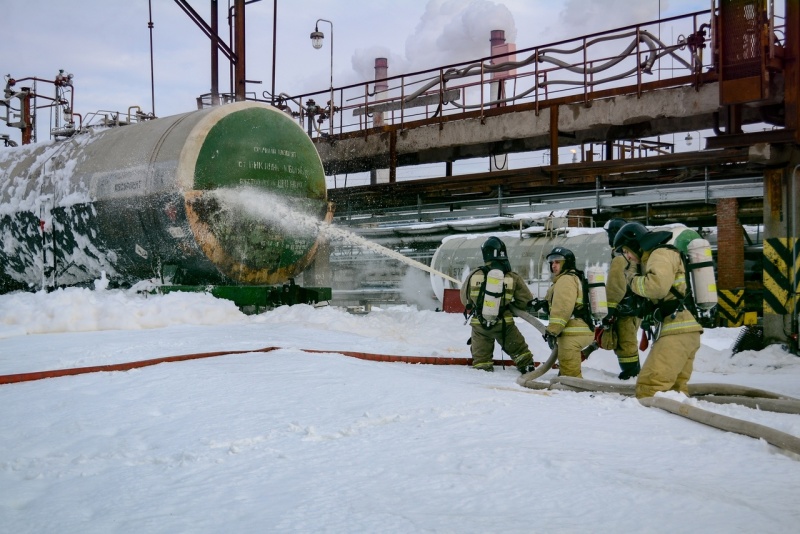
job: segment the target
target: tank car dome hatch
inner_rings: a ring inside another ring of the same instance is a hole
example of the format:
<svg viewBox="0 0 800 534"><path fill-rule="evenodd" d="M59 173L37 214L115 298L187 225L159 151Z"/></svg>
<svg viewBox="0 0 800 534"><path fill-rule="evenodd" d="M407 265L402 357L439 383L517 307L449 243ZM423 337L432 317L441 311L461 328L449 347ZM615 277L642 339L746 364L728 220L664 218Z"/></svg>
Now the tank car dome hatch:
<svg viewBox="0 0 800 534"><path fill-rule="evenodd" d="M166 282L189 284L278 284L300 274L314 258L319 242L319 220L331 218L322 162L311 140L294 120L268 105L254 102L241 102L73 137L66 141L10 149L0 161L0 233L2 237L0 286L42 287L89 283L104 271L118 285L128 285L144 279L160 278Z"/></svg>

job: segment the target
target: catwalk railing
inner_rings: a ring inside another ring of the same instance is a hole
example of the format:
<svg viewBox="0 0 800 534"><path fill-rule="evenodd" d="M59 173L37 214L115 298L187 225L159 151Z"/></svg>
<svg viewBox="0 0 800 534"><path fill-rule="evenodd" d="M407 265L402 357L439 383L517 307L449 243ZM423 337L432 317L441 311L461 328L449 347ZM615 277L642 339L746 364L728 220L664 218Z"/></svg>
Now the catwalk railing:
<svg viewBox="0 0 800 534"><path fill-rule="evenodd" d="M311 135L324 136L363 131L381 125L404 127L409 122L477 111L481 113L491 108L529 104L537 111L550 100L568 97L590 103L598 89L625 88L626 93L641 93L643 83L658 81L660 87L700 84L702 73L713 70L714 37L711 24L711 12L706 10L520 50L501 56L489 56L476 60L390 77L381 81L388 89L376 91L376 81L372 81L292 96L278 95L277 104L290 112ZM334 97L333 127L323 125L331 118L330 99L332 93ZM668 31L669 38L661 37Z"/></svg>

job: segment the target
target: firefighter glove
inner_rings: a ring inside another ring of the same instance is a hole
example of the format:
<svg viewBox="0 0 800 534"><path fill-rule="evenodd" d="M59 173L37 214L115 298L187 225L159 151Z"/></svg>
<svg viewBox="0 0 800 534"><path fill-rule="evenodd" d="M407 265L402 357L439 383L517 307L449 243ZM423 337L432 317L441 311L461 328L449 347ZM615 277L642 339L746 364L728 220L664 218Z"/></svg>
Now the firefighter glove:
<svg viewBox="0 0 800 534"><path fill-rule="evenodd" d="M531 314L532 313L538 312L542 310L546 313L549 313L549 305L547 299L541 299L535 298L529 303L528 310Z"/></svg>

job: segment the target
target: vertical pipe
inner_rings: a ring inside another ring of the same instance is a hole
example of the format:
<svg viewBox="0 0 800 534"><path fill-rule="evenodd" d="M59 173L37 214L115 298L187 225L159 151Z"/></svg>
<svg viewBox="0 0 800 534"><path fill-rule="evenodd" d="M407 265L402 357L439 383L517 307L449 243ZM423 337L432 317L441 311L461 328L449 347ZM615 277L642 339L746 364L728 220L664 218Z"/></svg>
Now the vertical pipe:
<svg viewBox="0 0 800 534"><path fill-rule="evenodd" d="M218 0L210 0L210 21L212 35L211 42L211 56L210 60L211 70L211 106L219 105L218 55L219 38L218 27Z"/></svg>
<svg viewBox="0 0 800 534"><path fill-rule="evenodd" d="M153 48L153 31L154 25L152 21L152 5L151 0L148 0L149 16L148 26L149 30L150 50L150 63L151 85L151 112L153 117L155 117L154 98L154 71Z"/></svg>
<svg viewBox="0 0 800 534"><path fill-rule="evenodd" d="M275 94L276 72L276 46L277 38L276 40L277 30L277 0L274 0L273 17L273 35L272 58L272 75L271 98L271 102L274 106L275 102Z"/></svg>
<svg viewBox="0 0 800 534"><path fill-rule="evenodd" d="M333 136L334 130L334 114L335 110L334 99L333 72L333 59L334 55L333 46L333 25L331 21L331 31L330 54L330 102L329 131L329 135Z"/></svg>
<svg viewBox="0 0 800 534"><path fill-rule="evenodd" d="M234 0L235 17L234 24L236 61L235 70L235 101L244 101L246 98L246 74L245 43L245 0Z"/></svg>
<svg viewBox="0 0 800 534"><path fill-rule="evenodd" d="M22 120L23 124L22 133L22 144L25 145L31 144L33 135L33 123L31 117L31 107L30 103L31 95L31 91L22 89L24 90L24 95L21 100L22 106Z"/></svg>
<svg viewBox="0 0 800 534"><path fill-rule="evenodd" d="M559 162L558 151L558 132L559 110L559 106L557 104L549 106L550 116L550 147L551 157L550 166L557 166ZM551 176L550 185L557 185L558 181L558 171L554 169L551 172Z"/></svg>

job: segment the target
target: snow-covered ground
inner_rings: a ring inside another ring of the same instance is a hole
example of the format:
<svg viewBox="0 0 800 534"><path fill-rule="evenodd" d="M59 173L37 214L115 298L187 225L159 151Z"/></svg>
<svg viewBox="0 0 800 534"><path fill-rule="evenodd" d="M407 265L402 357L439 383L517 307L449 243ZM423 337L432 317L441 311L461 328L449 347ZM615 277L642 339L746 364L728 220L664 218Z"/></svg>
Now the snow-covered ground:
<svg viewBox="0 0 800 534"><path fill-rule="evenodd" d="M0 296L0 375L109 364L212 351L245 351L239 354L157 365L124 372L97 372L0 386L0 519L4 533L217 532L661 532L794 533L800 523L800 458L754 438L723 432L613 394L536 391L517 386L513 365L489 374L461 366L414 365L360 360L337 353L347 351L395 355L468 358L469 329L461 316L398 306L355 316L333 307L287 306L256 316L243 316L232 304L194 293L149 297L99 288ZM741 384L800 397L800 359L777 347L731 355L737 329L706 330L691 381ZM800 417L692 400L688 403L800 436ZM598 350L584 365L584 378L617 382L614 354ZM549 350L533 327L520 323L538 361L545 360ZM247 352L268 347L281 347L271 352Z"/></svg>

